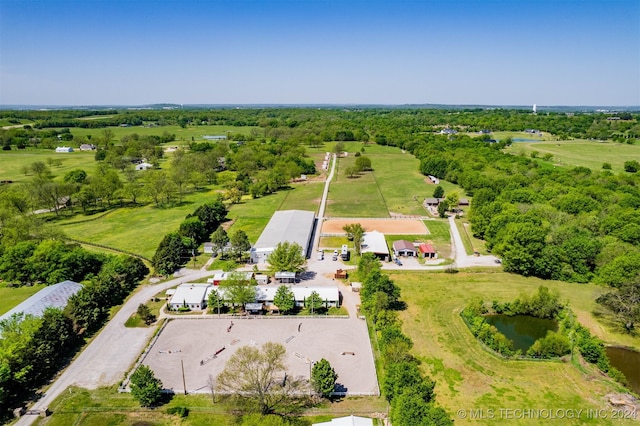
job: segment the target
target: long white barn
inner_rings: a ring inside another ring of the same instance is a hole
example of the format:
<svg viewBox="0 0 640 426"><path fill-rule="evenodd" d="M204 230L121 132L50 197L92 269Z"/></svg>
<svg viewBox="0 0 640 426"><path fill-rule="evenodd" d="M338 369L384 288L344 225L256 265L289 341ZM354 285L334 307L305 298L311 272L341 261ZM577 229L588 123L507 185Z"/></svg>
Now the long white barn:
<svg viewBox="0 0 640 426"><path fill-rule="evenodd" d="M251 263L265 263L267 258L274 250L278 244L283 242L296 243L302 247L302 252L303 256L307 257L315 222L315 213L312 211L294 210L287 210L283 211L276 211L272 217L254 246L251 248Z"/></svg>

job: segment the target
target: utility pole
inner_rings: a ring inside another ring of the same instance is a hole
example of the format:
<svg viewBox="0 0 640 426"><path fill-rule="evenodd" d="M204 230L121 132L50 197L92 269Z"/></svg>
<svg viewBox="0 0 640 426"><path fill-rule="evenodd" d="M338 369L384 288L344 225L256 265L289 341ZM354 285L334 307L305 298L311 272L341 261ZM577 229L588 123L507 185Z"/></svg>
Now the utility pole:
<svg viewBox="0 0 640 426"><path fill-rule="evenodd" d="M181 360L181 365L182 375L184 391L184 395L187 395L186 383L185 379L184 366L182 358Z"/></svg>

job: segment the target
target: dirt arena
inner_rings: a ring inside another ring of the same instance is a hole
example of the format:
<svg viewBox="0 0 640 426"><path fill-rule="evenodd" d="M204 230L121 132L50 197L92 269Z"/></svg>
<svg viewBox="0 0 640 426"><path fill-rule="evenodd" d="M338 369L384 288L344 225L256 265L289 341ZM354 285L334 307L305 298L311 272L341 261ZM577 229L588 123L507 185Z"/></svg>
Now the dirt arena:
<svg viewBox="0 0 640 426"><path fill-rule="evenodd" d="M323 222L321 232L323 234L344 234L343 226L350 224L360 223L366 231L378 231L385 234L414 235L430 234L424 223L420 220L414 219L382 219L360 218L354 218L352 219L329 219Z"/></svg>
<svg viewBox="0 0 640 426"><path fill-rule="evenodd" d="M166 388L178 393L183 393L182 364L184 368L184 378L188 393L210 393L209 376L216 377L223 369L227 361L239 347L249 345L258 347L269 341L283 344L286 349L287 374L307 380L309 376L309 360L317 361L323 358L328 360L338 375L337 390L350 395L379 395L373 356L365 321L354 318L299 318L253 319L208 318L204 319L179 319L170 321L150 348L143 363L151 368ZM234 325L229 328L232 320Z"/></svg>

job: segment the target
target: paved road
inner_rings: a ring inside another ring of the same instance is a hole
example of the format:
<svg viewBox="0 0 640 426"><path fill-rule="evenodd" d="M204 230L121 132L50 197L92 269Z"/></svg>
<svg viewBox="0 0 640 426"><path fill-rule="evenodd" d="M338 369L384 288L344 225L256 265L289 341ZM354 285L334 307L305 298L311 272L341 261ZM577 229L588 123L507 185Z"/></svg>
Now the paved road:
<svg viewBox="0 0 640 426"><path fill-rule="evenodd" d="M316 252L319 247L320 235L324 218L325 209L329 191L330 184L333 178L337 161L336 154L333 154L333 159L330 172L326 179L322 197L319 209L316 223L316 227L312 253L310 254L310 258L314 259L316 255Z"/></svg>
<svg viewBox="0 0 640 426"><path fill-rule="evenodd" d="M146 346L149 340L155 331L155 327L143 328L128 328L123 325L131 315L136 312L138 305L146 302L159 292L182 283L196 280L213 275L216 271L198 271L186 270L186 275L158 284L143 287L128 300L114 317L84 350L69 366L33 406L31 410L39 410L46 407L67 388L72 385L89 389L116 384L124 378L124 374L128 371ZM15 425L30 425L36 420L37 416L22 416Z"/></svg>

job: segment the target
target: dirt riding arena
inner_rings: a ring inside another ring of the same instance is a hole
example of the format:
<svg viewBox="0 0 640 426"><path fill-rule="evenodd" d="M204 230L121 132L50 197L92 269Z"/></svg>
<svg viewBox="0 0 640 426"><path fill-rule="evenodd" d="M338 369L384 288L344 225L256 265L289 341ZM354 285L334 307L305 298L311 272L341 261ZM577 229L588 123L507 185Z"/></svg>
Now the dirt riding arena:
<svg viewBox="0 0 640 426"><path fill-rule="evenodd" d="M343 226L359 222L367 232L375 230L385 234L414 235L430 234L424 223L420 220L414 219L380 219L362 218L344 219L329 219L323 222L321 234L344 234Z"/></svg>
<svg viewBox="0 0 640 426"><path fill-rule="evenodd" d="M258 347L269 341L283 344L287 351L287 373L295 377L309 378L309 360L318 361L322 358L327 359L338 374L337 389L351 395L379 395L373 356L365 321L360 319L326 318L279 318L269 319L221 318L202 319L176 319L169 322L152 345L142 363L151 368L166 388L178 393L184 392L181 361L184 365L184 378L188 393L210 393L209 376L216 377L223 369L227 361L239 347L249 345Z"/></svg>

